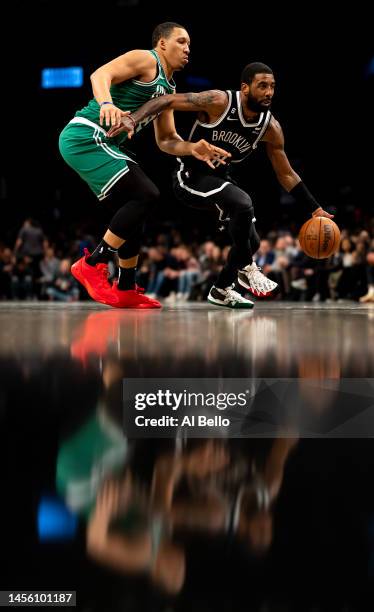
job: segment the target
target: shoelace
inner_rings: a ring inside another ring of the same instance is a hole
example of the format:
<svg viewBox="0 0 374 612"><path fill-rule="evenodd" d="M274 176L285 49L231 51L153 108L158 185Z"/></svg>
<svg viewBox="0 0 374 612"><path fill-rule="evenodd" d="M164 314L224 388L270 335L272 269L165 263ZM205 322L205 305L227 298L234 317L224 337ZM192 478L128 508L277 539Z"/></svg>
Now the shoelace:
<svg viewBox="0 0 374 612"><path fill-rule="evenodd" d="M271 286L271 281L263 274L262 269L262 268L258 266L257 265L255 269L251 271L254 277L255 281L260 283L266 287ZM258 273L260 273L262 278L258 278Z"/></svg>
<svg viewBox="0 0 374 612"><path fill-rule="evenodd" d="M254 274L259 273L263 275L262 268L258 266L257 266L252 270L250 271Z"/></svg>

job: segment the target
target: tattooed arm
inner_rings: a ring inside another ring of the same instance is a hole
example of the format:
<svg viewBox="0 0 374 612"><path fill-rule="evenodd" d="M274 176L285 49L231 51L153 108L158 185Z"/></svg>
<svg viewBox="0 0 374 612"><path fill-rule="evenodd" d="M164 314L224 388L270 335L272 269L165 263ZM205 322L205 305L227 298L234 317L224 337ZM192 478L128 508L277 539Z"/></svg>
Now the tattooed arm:
<svg viewBox="0 0 374 612"><path fill-rule="evenodd" d="M227 96L226 92L217 90L211 90L198 93L172 94L158 97L151 100L141 107L131 115L137 124L150 115L160 113L166 109L185 111L205 112L209 115L221 115L227 104Z"/></svg>
<svg viewBox="0 0 374 612"><path fill-rule="evenodd" d="M130 139L136 126L150 116L160 114L166 110L175 110L197 112L205 116L201 117L205 122L213 121L223 113L227 104L227 96L226 92L218 90L211 90L198 93L170 94L151 99L129 116L124 117L120 127L111 129L108 133L109 136L115 136L124 131L127 131Z"/></svg>
<svg viewBox="0 0 374 612"><path fill-rule="evenodd" d="M222 114L227 104L227 93L217 90L198 93L175 94L160 96L149 101L129 116L125 116L121 126L112 128L108 131L108 136L115 136L122 132L126 131L130 139L134 131L135 127L142 121L153 115L157 115L154 125L156 141L162 151L172 155L179 156L191 155L206 163L214 170L214 161L225 165L225 159L231 155L225 151L203 140L192 142L184 141L177 132L174 121L174 110L205 112L204 120L208 121Z"/></svg>

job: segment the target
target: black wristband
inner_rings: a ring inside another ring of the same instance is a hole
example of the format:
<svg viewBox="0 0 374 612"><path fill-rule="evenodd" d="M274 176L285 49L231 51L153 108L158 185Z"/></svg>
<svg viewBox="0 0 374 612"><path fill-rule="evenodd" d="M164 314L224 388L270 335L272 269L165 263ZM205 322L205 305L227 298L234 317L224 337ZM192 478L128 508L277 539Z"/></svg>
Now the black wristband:
<svg viewBox="0 0 374 612"><path fill-rule="evenodd" d="M302 181L300 181L296 186L292 188L289 192L296 200L296 201L310 210L311 213L321 207L318 203Z"/></svg>

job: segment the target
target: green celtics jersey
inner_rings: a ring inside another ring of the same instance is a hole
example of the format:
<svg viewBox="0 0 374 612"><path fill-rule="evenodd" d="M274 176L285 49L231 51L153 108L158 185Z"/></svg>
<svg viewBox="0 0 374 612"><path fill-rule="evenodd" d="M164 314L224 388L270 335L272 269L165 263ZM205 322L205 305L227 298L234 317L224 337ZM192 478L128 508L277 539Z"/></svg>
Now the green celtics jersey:
<svg viewBox="0 0 374 612"><path fill-rule="evenodd" d="M175 90L175 86L174 81L168 81L158 55L153 49L149 52L156 58L158 72L156 78L150 82L143 82L133 79L111 86L110 91L114 105L124 111L128 111L133 112L152 98L167 94L172 94ZM99 125L99 120L100 106L94 98L90 100L87 106L77 112L75 117L83 117ZM139 131L154 119L156 115L153 115L138 124L135 132ZM127 134L125 133L113 139L117 145L123 143L127 138Z"/></svg>

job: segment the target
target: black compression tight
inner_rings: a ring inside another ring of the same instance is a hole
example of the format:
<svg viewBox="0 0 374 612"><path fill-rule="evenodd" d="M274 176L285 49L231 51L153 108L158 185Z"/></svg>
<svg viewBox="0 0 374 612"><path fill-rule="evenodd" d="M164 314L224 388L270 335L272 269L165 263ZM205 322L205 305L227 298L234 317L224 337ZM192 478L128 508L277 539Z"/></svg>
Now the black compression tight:
<svg viewBox="0 0 374 612"><path fill-rule="evenodd" d="M117 236L129 242L133 241L133 245L140 243L141 230L145 220L152 210L160 195L159 190L136 163L129 162L130 171L123 177L118 182L113 188L109 197L111 206L119 206L110 222L108 227L111 232ZM130 245L126 248L131 252L135 249ZM126 254L126 258L133 256Z"/></svg>
<svg viewBox="0 0 374 612"><path fill-rule="evenodd" d="M254 221L254 213L251 199L249 195L237 186L228 184L222 192L219 205L222 208L224 215L230 217L228 228L233 245L229 253L228 258L220 274L216 285L221 288L225 288L234 282L237 275L237 271L247 265L252 263L254 253L258 250L260 243L260 239L255 228Z"/></svg>

